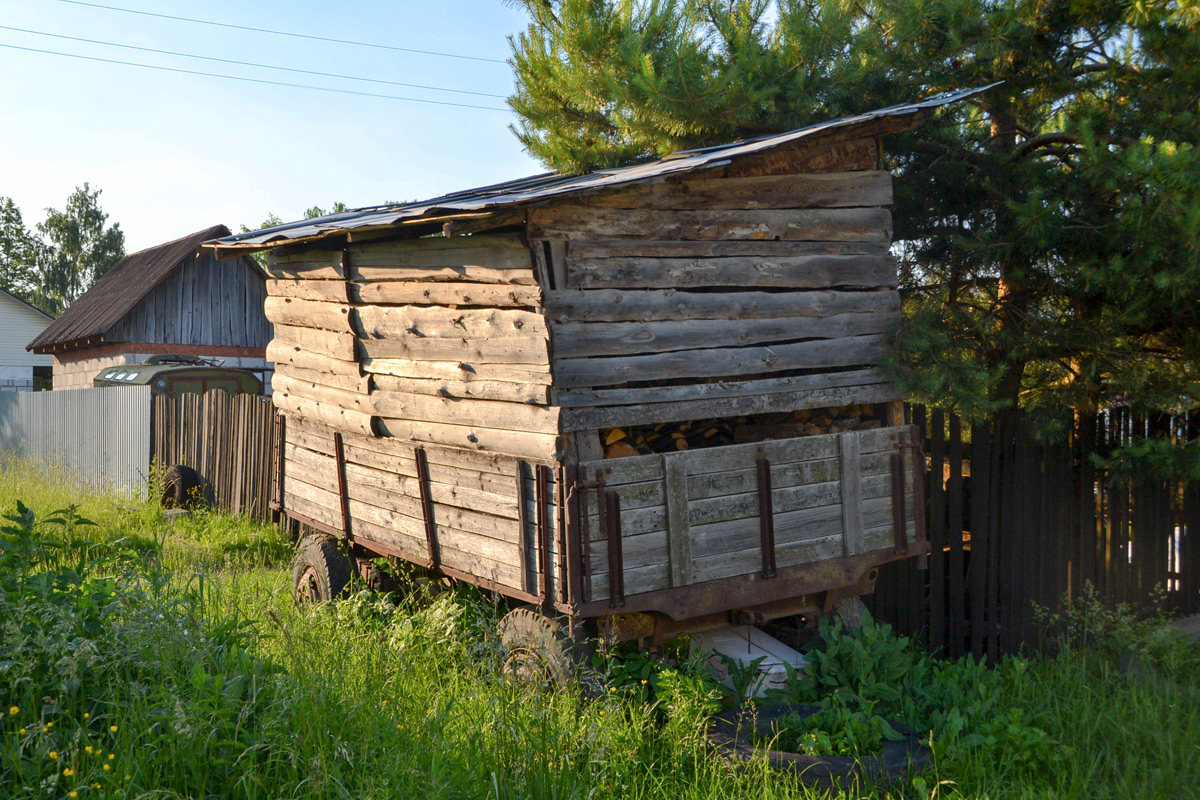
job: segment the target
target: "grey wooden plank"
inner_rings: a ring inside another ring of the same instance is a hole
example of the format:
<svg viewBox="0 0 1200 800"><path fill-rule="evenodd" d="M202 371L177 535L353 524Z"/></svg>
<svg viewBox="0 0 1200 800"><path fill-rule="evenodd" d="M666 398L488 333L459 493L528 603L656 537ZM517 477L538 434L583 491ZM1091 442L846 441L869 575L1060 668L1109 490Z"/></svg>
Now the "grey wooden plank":
<svg viewBox="0 0 1200 800"><path fill-rule="evenodd" d="M692 583L691 556L689 524L689 501L687 467L687 460L676 455L668 455L663 458L664 483L670 564L671 586L684 586Z"/></svg>
<svg viewBox="0 0 1200 800"><path fill-rule="evenodd" d="M640 380L757 375L795 369L826 369L836 367L877 365L887 356L892 336L876 334L832 340L818 340L793 343L693 350L633 356L575 359L555 359L555 386L562 388L614 386Z"/></svg>
<svg viewBox="0 0 1200 800"><path fill-rule="evenodd" d="M839 436L841 463L842 509L842 519L845 555L852 556L864 552L862 503L863 499L863 483L861 458L858 435L854 433L846 433Z"/></svg>
<svg viewBox="0 0 1200 800"><path fill-rule="evenodd" d="M826 317L841 313L898 312L900 308L899 293L891 289L849 290L816 290L781 292L743 291L689 291L676 288L654 289L626 289L555 290L545 293L546 316L551 322L562 323L721 319L756 319L796 317Z"/></svg>

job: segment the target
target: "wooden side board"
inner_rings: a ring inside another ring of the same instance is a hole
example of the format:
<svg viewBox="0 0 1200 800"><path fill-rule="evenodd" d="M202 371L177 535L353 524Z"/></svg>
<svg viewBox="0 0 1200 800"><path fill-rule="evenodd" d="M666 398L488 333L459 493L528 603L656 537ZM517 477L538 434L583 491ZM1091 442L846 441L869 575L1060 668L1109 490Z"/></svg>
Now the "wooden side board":
<svg viewBox="0 0 1200 800"><path fill-rule="evenodd" d="M602 478L605 490L620 495L624 586L627 595L759 572L763 568L756 458L769 459L776 564L779 568L876 550L894 545L892 455L900 441L912 434L902 427L715 448L674 454L590 462L580 466L591 479ZM583 507L589 539L587 572L593 599L605 599L609 583L608 543L600 521L596 490L587 491ZM904 484L907 541L916 537L911 451L905 451Z"/></svg>

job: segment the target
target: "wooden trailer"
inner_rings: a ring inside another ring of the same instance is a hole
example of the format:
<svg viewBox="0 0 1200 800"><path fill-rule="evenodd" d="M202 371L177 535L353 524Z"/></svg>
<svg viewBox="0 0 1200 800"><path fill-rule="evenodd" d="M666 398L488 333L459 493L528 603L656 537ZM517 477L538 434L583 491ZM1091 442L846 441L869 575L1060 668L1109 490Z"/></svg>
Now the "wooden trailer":
<svg viewBox="0 0 1200 800"><path fill-rule="evenodd" d="M924 553L920 441L901 418L899 396L880 363L901 320L896 269L890 250L891 175L880 169L882 135L916 127L930 108L967 96L963 92L767 137L582 176L545 175L398 207L366 208L210 242L222 255L269 248L267 316L275 328L267 356L275 362L273 401L283 414L273 507L317 532L345 539L360 558L390 556L497 592L519 607L509 632L557 636L555 617L575 632L657 640L686 630L826 609L839 599L870 591L879 564ZM308 541L297 577L316 597L335 590L349 572L328 542Z"/></svg>

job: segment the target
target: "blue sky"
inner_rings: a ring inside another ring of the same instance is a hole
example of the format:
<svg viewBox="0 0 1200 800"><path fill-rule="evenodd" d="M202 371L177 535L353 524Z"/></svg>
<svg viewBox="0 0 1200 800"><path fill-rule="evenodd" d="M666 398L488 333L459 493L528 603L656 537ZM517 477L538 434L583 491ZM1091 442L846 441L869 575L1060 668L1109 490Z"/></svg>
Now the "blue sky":
<svg viewBox="0 0 1200 800"><path fill-rule="evenodd" d="M217 223L258 225L270 212L293 220L314 204L326 207L339 200L353 207L395 200L414 200L543 171L507 129L514 118L501 97L481 97L278 72L121 49L0 29L0 44L231 75L493 107L501 111L462 108L265 85L157 71L0 47L0 196L12 196L30 227L43 218L45 206L62 207L72 189L86 181L102 189L102 206L125 232L130 253ZM134 15L51 0L0 0L0 26L215 57L507 96L514 85L508 64L440 57L275 36ZM524 14L497 0L282 2L94 0L102 5L306 34L502 60L510 55L506 37L525 28Z"/></svg>

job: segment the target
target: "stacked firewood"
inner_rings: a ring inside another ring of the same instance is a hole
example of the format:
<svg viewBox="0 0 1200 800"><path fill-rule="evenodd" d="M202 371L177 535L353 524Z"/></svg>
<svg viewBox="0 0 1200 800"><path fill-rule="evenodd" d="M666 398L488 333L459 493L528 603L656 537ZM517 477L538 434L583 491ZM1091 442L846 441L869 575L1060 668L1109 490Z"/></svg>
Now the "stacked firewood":
<svg viewBox="0 0 1200 800"><path fill-rule="evenodd" d="M865 404L738 417L725 419L663 423L627 428L613 428L599 431L606 459L729 445L878 428L883 425L875 405Z"/></svg>

